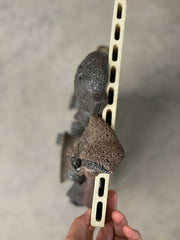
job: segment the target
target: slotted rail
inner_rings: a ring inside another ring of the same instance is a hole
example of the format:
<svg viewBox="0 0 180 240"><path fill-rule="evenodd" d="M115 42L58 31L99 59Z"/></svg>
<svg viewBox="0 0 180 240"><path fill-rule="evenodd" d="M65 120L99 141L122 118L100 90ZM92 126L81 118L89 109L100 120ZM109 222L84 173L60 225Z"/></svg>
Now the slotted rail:
<svg viewBox="0 0 180 240"><path fill-rule="evenodd" d="M124 32L126 13L126 0L115 0L114 5L111 33L109 49L109 67L107 91L108 99L108 103L103 111L102 117L104 121L110 125L113 130L115 129L116 113L118 97L119 82L120 78L121 58L123 42ZM95 179L93 198L91 220L91 225L97 227L104 227L106 214L107 199L108 195L109 179L109 174L102 173L98 175Z"/></svg>

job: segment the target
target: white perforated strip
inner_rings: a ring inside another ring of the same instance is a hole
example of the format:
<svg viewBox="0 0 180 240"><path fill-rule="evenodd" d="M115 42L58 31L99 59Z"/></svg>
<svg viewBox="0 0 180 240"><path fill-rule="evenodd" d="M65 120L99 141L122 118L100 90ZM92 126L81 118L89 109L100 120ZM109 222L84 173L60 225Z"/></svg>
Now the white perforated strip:
<svg viewBox="0 0 180 240"><path fill-rule="evenodd" d="M108 83L107 88L108 102L107 106L103 110L102 118L110 125L113 130L115 129L116 111L117 107L118 95L119 81L120 77L121 57L123 41L125 21L126 15L126 0L115 0L114 7L112 23L110 43L109 50L109 70ZM91 219L91 225L96 227L104 227L106 212L107 199L109 182L109 174L99 174L95 179L94 193L93 198L92 210Z"/></svg>

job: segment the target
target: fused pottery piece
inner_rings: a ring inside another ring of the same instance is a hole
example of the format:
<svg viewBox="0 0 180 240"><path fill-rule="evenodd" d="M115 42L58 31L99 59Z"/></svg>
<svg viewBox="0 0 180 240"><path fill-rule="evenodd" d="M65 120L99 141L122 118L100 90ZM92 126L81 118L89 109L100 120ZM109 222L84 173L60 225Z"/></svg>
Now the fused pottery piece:
<svg viewBox="0 0 180 240"><path fill-rule="evenodd" d="M69 107L78 109L75 115L76 120L72 122L70 133L59 134L58 142L61 143L62 148L61 153L61 173L60 175L61 183L68 179L72 180L73 184L67 194L75 205L91 207L93 198L94 178L100 173L106 173L111 174L117 167L124 155L124 151L111 127L102 119L102 113L104 108L108 103L108 97L106 92L108 80L108 48L105 46L100 46L97 50L89 54L80 64L75 75L74 82L74 93Z"/></svg>

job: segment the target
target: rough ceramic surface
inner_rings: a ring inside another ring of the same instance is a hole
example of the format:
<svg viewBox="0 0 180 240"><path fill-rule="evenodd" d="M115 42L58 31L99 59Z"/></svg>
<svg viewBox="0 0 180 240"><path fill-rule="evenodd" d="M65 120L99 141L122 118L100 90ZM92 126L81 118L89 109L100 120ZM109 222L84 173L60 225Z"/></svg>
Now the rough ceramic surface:
<svg viewBox="0 0 180 240"><path fill-rule="evenodd" d="M85 208L74 207L69 201L65 194L70 187L71 181L59 184L59 147L55 143L57 132L70 131L70 127L75 111L68 110L69 100L73 92L73 78L78 65L88 52L93 51L100 44L108 45L109 41L112 16L113 1L105 0L92 0L88 1L80 0L69 1L65 0L33 0L29 1L19 0L0 0L0 130L0 240L57 240L64 239L68 229L75 216L81 215ZM180 220L180 210L179 206L180 192L180 147L180 128L179 124L180 114L180 54L179 47L180 31L179 0L153 0L149 1L133 0L128 3L121 71L120 90L120 97L118 103L118 117L116 127L116 132L126 152L126 156L119 168L110 179L110 187L117 190L119 195L118 206L128 218L129 224L141 231L145 240L179 240L180 232L179 224Z"/></svg>
<svg viewBox="0 0 180 240"><path fill-rule="evenodd" d="M74 87L75 95L80 106L78 111L75 116L76 119L79 120L82 126L86 127L88 124L89 118L92 114L95 115L101 115L103 109L106 105L108 101L107 98L106 88L108 80L108 57L105 53L98 51L94 51L87 56L81 63L78 67L75 77L74 82Z"/></svg>
<svg viewBox="0 0 180 240"><path fill-rule="evenodd" d="M84 174L87 177L95 177L99 173L113 173L118 166L124 156L124 151L117 138L114 132L108 124L103 121L100 117L96 116L91 116L88 125L82 135L73 145L68 148L66 153L67 157L71 163L70 166L77 174L82 175Z"/></svg>

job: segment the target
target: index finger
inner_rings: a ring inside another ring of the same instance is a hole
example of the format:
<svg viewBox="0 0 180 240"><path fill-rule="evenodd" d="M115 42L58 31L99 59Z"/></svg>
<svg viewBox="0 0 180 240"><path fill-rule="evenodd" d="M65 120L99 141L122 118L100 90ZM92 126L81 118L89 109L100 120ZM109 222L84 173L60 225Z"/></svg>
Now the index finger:
<svg viewBox="0 0 180 240"><path fill-rule="evenodd" d="M109 190L108 194L107 205L107 209L111 210L112 211L116 210L117 208L117 198L118 200L117 192L113 190Z"/></svg>
<svg viewBox="0 0 180 240"><path fill-rule="evenodd" d="M113 211L117 209L117 201L118 197L117 192L113 190L109 190L108 195L107 204L106 219L106 223L111 221L111 215Z"/></svg>

